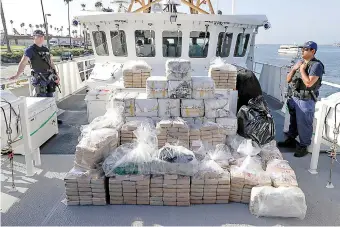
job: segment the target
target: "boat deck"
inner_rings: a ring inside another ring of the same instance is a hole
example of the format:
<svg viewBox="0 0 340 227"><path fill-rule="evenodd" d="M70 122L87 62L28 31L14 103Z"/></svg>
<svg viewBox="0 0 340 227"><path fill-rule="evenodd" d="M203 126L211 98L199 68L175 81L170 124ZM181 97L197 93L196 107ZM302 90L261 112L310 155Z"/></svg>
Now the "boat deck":
<svg viewBox="0 0 340 227"><path fill-rule="evenodd" d="M310 155L300 158L294 158L293 153L288 150L281 149L285 159L289 161L297 176L299 185L306 195L307 205L307 214L304 220L293 218L257 218L249 213L248 205L237 203L214 205L194 205L187 207L119 205L95 206L67 206L61 201L65 198L63 177L72 167L75 147L78 140L80 126L86 123L86 106L84 101L84 93L78 93L59 104L59 108L66 110L60 117L63 121L59 129L59 134L50 139L41 149L42 164L37 170L37 174L32 177L25 177L24 157L15 155L15 181L18 192L7 192L11 185L11 177L8 159L1 157L1 182L1 225L24 225L45 226L70 225L74 226L87 225L116 225L127 226L131 225L148 226L156 225L161 226L175 226L179 225L196 226L218 226L232 224L263 225L317 225L321 226L340 225L340 163L334 163L333 179L334 189L326 189L330 164L330 158L325 154L321 154L319 162L319 175L311 175L308 171L310 159ZM280 105L273 100L267 99L276 122L277 132L276 139L282 139L283 117L280 113Z"/></svg>

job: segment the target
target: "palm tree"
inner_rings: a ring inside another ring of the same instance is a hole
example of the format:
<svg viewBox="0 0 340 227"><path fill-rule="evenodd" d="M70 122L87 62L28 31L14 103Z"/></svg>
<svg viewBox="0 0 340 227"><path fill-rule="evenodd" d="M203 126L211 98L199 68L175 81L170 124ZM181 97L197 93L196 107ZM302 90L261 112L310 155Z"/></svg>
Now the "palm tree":
<svg viewBox="0 0 340 227"><path fill-rule="evenodd" d="M99 12L100 10L101 12L103 5L101 1L97 1L95 4L95 6Z"/></svg>
<svg viewBox="0 0 340 227"><path fill-rule="evenodd" d="M10 20L11 25L11 29L13 33L13 25L14 21L12 20Z"/></svg>
<svg viewBox="0 0 340 227"><path fill-rule="evenodd" d="M0 1L1 13L1 18L3 26L4 32L4 37L6 41L7 49L8 52L11 52L10 44L9 43L8 34L7 30L5 17L2 4L2 1Z"/></svg>
<svg viewBox="0 0 340 227"><path fill-rule="evenodd" d="M30 32L32 35L33 31L33 25L31 24L29 24Z"/></svg>
<svg viewBox="0 0 340 227"><path fill-rule="evenodd" d="M70 26L71 28L70 21L70 10L69 3L73 1L71 0L64 0L64 1L68 6L68 20L69 30L68 28L69 34L69 38L70 36L69 42L71 48L72 43L71 39L71 35Z"/></svg>
<svg viewBox="0 0 340 227"><path fill-rule="evenodd" d="M83 9L84 12L85 10L86 4L82 3L81 6Z"/></svg>

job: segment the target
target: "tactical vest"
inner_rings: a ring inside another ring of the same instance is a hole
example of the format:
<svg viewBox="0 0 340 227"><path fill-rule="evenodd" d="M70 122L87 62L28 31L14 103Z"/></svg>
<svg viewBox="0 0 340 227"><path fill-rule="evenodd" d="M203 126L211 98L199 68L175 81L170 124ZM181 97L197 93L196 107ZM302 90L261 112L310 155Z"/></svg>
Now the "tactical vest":
<svg viewBox="0 0 340 227"><path fill-rule="evenodd" d="M302 91L314 91L315 94L317 94L320 87L321 87L322 77L318 77L320 78L310 87L306 87L302 79L302 76L300 70L296 70L295 74L293 75L291 83L294 92L295 91L296 91L300 93ZM319 60L315 58L314 58L308 62L305 71L307 74L308 76L308 71L311 66L317 62L320 62L324 70L324 66L322 62ZM324 73L324 71L322 72Z"/></svg>
<svg viewBox="0 0 340 227"><path fill-rule="evenodd" d="M49 66L50 58L49 48L43 46L41 47L40 47L35 44L32 45L33 51L33 55L31 59L30 58L31 66L32 70L36 72L45 72L51 69L50 64ZM44 60L45 57L46 60ZM48 62L47 62L45 61L47 60Z"/></svg>

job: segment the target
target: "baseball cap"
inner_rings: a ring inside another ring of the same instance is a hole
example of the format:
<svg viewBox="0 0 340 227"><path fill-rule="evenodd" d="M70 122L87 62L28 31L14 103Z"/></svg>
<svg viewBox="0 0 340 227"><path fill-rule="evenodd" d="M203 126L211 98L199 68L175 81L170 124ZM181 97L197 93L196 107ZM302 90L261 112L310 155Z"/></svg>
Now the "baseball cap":
<svg viewBox="0 0 340 227"><path fill-rule="evenodd" d="M304 48L308 48L313 49L316 51L317 51L317 43L316 43L312 41L310 41L306 42L303 46Z"/></svg>
<svg viewBox="0 0 340 227"><path fill-rule="evenodd" d="M44 32L41 30L36 30L33 32L33 36L45 36Z"/></svg>

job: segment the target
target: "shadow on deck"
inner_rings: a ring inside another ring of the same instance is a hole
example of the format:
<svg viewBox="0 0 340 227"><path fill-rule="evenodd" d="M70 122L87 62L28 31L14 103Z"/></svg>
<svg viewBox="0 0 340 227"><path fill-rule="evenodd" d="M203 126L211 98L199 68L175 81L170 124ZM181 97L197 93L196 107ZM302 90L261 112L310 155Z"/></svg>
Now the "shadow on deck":
<svg viewBox="0 0 340 227"><path fill-rule="evenodd" d="M71 97L58 105L65 110L59 117L64 122L59 128L59 134L48 141L42 148L42 165L37 170L37 174L32 177L25 177L25 173L22 156L15 156L15 178L18 192L12 193L7 192L11 184L9 168L9 162L5 159L1 159L2 172L1 176L2 184L1 188L2 206L1 225L78 225L140 225L149 226L153 225L170 226L178 225L187 226L204 226L208 225L219 226L229 224L268 225L317 225L321 226L334 225L340 225L340 166L338 162L334 164L333 179L334 189L325 189L328 178L330 159L325 153L320 156L318 175L310 175L308 170L311 155L301 158L294 158L292 151L281 149L284 157L290 164L296 173L300 187L305 192L308 208L306 218L302 220L291 218L257 218L249 213L248 205L237 203L218 205L194 205L190 207L174 207L166 206L162 207L146 206L124 205L90 206L66 206L61 201L65 198L63 177L71 168L73 164L74 152L79 134L80 126L87 123L86 108L84 100L84 94L80 93ZM268 99L275 120L277 132L276 139L279 140L283 138L283 117L280 113L281 106L273 100Z"/></svg>

